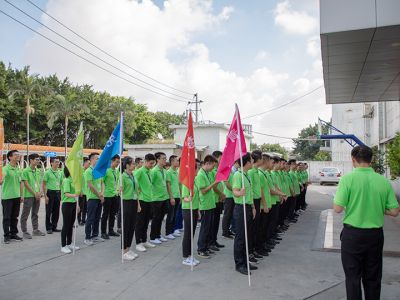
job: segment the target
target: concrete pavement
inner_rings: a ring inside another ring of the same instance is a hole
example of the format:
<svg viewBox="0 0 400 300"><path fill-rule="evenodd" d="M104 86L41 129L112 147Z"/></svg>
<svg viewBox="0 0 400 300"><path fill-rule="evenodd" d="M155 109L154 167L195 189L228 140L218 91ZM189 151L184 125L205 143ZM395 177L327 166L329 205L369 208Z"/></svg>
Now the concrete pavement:
<svg viewBox="0 0 400 300"><path fill-rule="evenodd" d="M234 271L232 241L220 237L219 241L227 246L210 260L201 260L201 264L191 272L189 267L181 265L181 238L166 243L143 254L135 261L121 264L119 239L115 239L89 247L83 245L83 227L78 228L78 244L83 248L74 256L60 254L60 234L54 234L43 237L35 237L31 240L0 246L1 263L0 268L0 299L7 299L133 299L195 299L216 298L247 299L251 298L276 299L341 299L344 294L342 283L344 279L339 253L312 251L320 223L320 213L331 206L331 195L320 193L326 191L325 187L310 187L308 196L309 209L299 218L299 222L291 226L280 243L267 258L260 262L258 271L253 271L251 289L247 283L247 277ZM383 299L396 299L394 291L398 291L400 279L398 258L384 258L384 274ZM41 229L43 229L44 209L43 205L40 212L41 220ZM333 298L327 298L329 294L333 294Z"/></svg>

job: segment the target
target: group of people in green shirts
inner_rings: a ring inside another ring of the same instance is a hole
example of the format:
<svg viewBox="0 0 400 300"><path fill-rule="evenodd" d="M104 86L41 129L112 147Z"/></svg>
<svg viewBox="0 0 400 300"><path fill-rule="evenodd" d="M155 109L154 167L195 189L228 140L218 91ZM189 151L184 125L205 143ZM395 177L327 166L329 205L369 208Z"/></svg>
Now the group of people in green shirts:
<svg viewBox="0 0 400 300"><path fill-rule="evenodd" d="M136 251L143 252L181 236L183 230L182 251L184 265L195 266L200 262L191 254L191 225L190 206L193 214L193 236L199 220L201 223L197 246L198 257L207 259L224 247L218 240L218 233L222 214L222 236L228 239L234 239L234 255L236 270L244 274L248 273L246 261L243 209L243 200L246 208L250 269L256 269L255 264L270 252L281 239L280 234L287 230L291 222L296 222L300 211L306 209L305 195L308 182L307 166L294 160L287 161L281 158L256 151L243 155L243 168L236 162L227 182L216 182L217 167L223 152L214 151L212 155L207 155L202 161L196 160L196 176L194 182L194 192L192 196L187 187L179 184L179 158L173 154L168 161L165 153L159 152L145 155L144 159L114 156L104 177L94 180L93 171L99 157L99 153L92 153L83 162L83 186L81 194L76 194L68 168L59 169L60 163L58 158L50 158L51 167L41 176L37 166L41 161L37 154L29 155L29 165L21 172L18 166L20 157L18 151L11 151L6 154L9 162L3 169L2 194L4 240L7 244L12 240L19 241L37 236L42 236L46 233L39 230L38 213L41 198L45 197L46 209L46 230L47 234L61 231L61 251L66 254L79 249L72 240L73 228L77 215L78 223L85 228L84 244L89 245L122 235L123 260L133 260L139 255L131 250L134 235L136 240ZM23 205L21 217L21 228L23 236L19 238L17 226L21 201ZM30 213L32 221L32 236L27 230L26 222ZM60 207L63 217L62 231L57 228ZM161 226L165 217L165 235L161 235ZM147 232L151 220L149 238ZM114 230L116 220L118 230ZM122 177L119 167L121 162Z"/></svg>

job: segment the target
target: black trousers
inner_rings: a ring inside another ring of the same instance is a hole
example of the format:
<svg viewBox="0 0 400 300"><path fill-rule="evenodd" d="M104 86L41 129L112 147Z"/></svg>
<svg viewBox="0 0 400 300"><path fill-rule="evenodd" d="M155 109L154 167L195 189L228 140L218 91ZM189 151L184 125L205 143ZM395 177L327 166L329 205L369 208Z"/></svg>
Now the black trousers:
<svg viewBox="0 0 400 300"><path fill-rule="evenodd" d="M73 227L75 221L76 211L76 203L67 202L63 202L62 205L63 224L61 232L61 244L63 248L67 245L71 245L72 243Z"/></svg>
<svg viewBox="0 0 400 300"><path fill-rule="evenodd" d="M256 215L254 219L252 217L251 220L251 231L250 246L251 252L255 250L256 248L260 249L262 246L258 238L259 238L260 225L261 217L261 199L259 198L253 200L256 211Z"/></svg>
<svg viewBox="0 0 400 300"><path fill-rule="evenodd" d="M236 233L234 241L234 259L236 267L247 267L247 260L245 238L245 225L244 220L243 205L235 205L234 212L234 217L236 229ZM252 218L252 212L251 205L246 205L245 209L246 217L247 228L248 228L247 232L250 233L249 226L251 222Z"/></svg>
<svg viewBox="0 0 400 300"><path fill-rule="evenodd" d="M211 243L212 237L212 228L214 213L213 209L209 209L211 210L201 210L201 225L198 240L197 247L198 245L198 251L201 252L207 251Z"/></svg>
<svg viewBox="0 0 400 300"><path fill-rule="evenodd" d="M85 225L85 233L86 239L91 239L98 236L99 230L99 225L101 216L102 206L101 201L98 199L89 199L87 202L87 219Z"/></svg>
<svg viewBox="0 0 400 300"><path fill-rule="evenodd" d="M116 215L118 213L119 207L120 198L117 196L114 197L105 197L105 200L103 204L103 211L101 221L101 232L102 234L106 234L108 229L108 233L114 231L114 227ZM108 228L107 227L108 224Z"/></svg>
<svg viewBox="0 0 400 300"><path fill-rule="evenodd" d="M86 195L83 195L79 197L79 206L80 210L78 214L78 222L80 223L84 223L86 222L87 206L87 202Z"/></svg>
<svg viewBox="0 0 400 300"><path fill-rule="evenodd" d="M361 284L361 280L363 284L365 299L370 300L380 299L382 271L382 256L384 241L384 237L382 228L376 229L362 229L351 227L345 224L341 234L341 255L342 263L346 279L346 292L348 300L362 300Z"/></svg>
<svg viewBox="0 0 400 300"><path fill-rule="evenodd" d="M135 230L136 244L144 243L147 242L147 233L151 212L151 202L147 202L140 200L141 211L137 216L136 228Z"/></svg>
<svg viewBox="0 0 400 300"><path fill-rule="evenodd" d="M224 204L220 202L216 203L216 208L213 210L214 212L212 227L212 233L211 240L211 244L215 244L217 241L218 233L220 225L220 217L223 210L223 206Z"/></svg>
<svg viewBox="0 0 400 300"><path fill-rule="evenodd" d="M175 201L175 205L172 205L169 200L166 201L167 205L167 216L165 226L166 235L168 235L174 233L174 231L176 216L178 209L180 199L178 198L179 199L174 199Z"/></svg>
<svg viewBox="0 0 400 300"><path fill-rule="evenodd" d="M259 229L257 232L258 233L256 246L256 250L260 250L263 249L265 244L267 240L267 235L269 220L269 213L267 213L261 212L260 216Z"/></svg>
<svg viewBox="0 0 400 300"><path fill-rule="evenodd" d="M233 216L234 205L235 205L233 198L226 198L224 202L224 212L222 222L222 227L223 235L228 235L230 231L230 229L229 229Z"/></svg>
<svg viewBox="0 0 400 300"><path fill-rule="evenodd" d="M297 196L293 196L292 198L291 196L291 203L290 201L289 206L288 217L290 218L294 218L295 210L296 205L298 197Z"/></svg>
<svg viewBox="0 0 400 300"><path fill-rule="evenodd" d="M289 202L291 201L291 197L288 197L286 201L285 201L281 204L280 204L279 208L278 225L282 226L283 224L284 226L284 222L288 214L288 213Z"/></svg>
<svg viewBox="0 0 400 300"><path fill-rule="evenodd" d="M123 240L124 242L123 249L126 249L131 247L135 230L137 216L138 202L137 200L123 200L123 215L124 233Z"/></svg>
<svg viewBox="0 0 400 300"><path fill-rule="evenodd" d="M270 213L270 226L269 226L267 235L268 239L271 239L276 232L278 224L279 211L280 205L281 204L277 203L276 204L272 206Z"/></svg>
<svg viewBox="0 0 400 300"><path fill-rule="evenodd" d="M12 199L2 200L3 227L4 237L10 237L17 234L18 232L17 223L18 225L18 218L20 210L20 198L16 198Z"/></svg>
<svg viewBox="0 0 400 300"><path fill-rule="evenodd" d="M47 190L46 194L49 200L47 204L46 205L46 212L45 216L46 222L46 230L53 230L57 229L57 225L59 218L60 207L61 197L61 192L59 191L51 190Z"/></svg>
<svg viewBox="0 0 400 300"><path fill-rule="evenodd" d="M153 240L161 237L161 230L162 222L167 211L167 202L170 200L165 200L161 201L156 201L152 202L152 207L153 217L151 225L150 240Z"/></svg>
<svg viewBox="0 0 400 300"><path fill-rule="evenodd" d="M187 257L191 256L191 224L190 209L183 209L182 212L183 217L184 233L182 242L182 246L183 258L187 258ZM192 209L193 225L193 233L192 238L194 237L196 229L198 216L198 210L197 209L193 210Z"/></svg>

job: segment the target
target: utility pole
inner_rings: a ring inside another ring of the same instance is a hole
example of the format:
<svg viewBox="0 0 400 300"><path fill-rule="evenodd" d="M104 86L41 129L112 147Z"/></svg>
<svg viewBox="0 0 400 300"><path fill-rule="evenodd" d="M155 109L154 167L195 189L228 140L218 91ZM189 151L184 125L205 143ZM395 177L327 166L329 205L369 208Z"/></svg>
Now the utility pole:
<svg viewBox="0 0 400 300"><path fill-rule="evenodd" d="M196 92L193 97L193 101L189 101L188 105L189 104L191 107L191 104L195 104L195 109L193 110L190 108L189 110L193 112L194 112L195 118L195 123L197 123L199 122L200 104L204 102L203 101L198 99L198 95Z"/></svg>

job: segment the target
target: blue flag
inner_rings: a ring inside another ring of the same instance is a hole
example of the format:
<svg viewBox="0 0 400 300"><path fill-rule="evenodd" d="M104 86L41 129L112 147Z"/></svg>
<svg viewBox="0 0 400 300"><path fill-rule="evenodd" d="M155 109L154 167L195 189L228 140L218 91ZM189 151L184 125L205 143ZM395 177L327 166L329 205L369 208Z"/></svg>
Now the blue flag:
<svg viewBox="0 0 400 300"><path fill-rule="evenodd" d="M122 156L123 143L122 136L122 132L121 128L123 120L121 116L121 121L117 125L112 133L103 150L93 171L93 179L97 179L105 176L107 170L110 166L112 157L116 155Z"/></svg>

